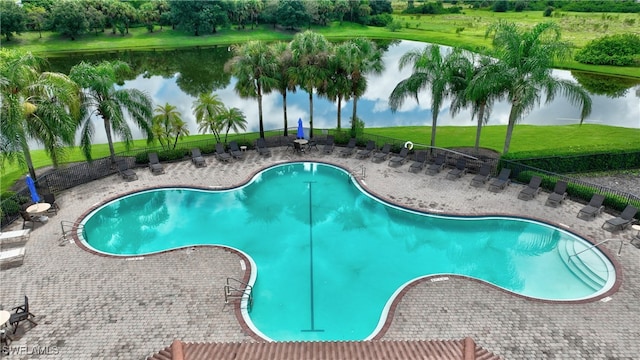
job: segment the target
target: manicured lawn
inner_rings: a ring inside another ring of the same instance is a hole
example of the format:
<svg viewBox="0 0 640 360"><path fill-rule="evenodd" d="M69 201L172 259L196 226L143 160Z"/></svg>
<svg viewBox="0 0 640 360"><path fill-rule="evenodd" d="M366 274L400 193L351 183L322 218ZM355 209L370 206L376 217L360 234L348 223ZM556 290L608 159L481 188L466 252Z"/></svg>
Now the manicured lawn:
<svg viewBox="0 0 640 360"><path fill-rule="evenodd" d="M588 152L603 152L632 150L637 151L639 147L640 129L633 129L590 124L586 125L548 126L516 125L510 148L510 153L523 152L532 153L532 156L553 155L565 155ZM448 127L438 127L436 145L440 147L472 147L475 142L475 126L464 127L450 126ZM371 128L365 129L366 134L383 136L406 141L411 141L415 144L430 144L430 127L391 127L389 128ZM485 126L482 131L481 146L501 152L503 147L506 126ZM3 192L28 171L15 164L5 164L5 169L1 179L1 188ZM39 168L51 165L51 161L43 150L32 150L31 153L35 167ZM92 147L93 158L107 157L109 153L107 144L97 144ZM67 162L85 161L81 151L76 147L67 152ZM212 135L192 135L178 142L178 148L181 142L189 142L207 139L212 139ZM133 149L143 149L147 147L145 140L136 140ZM124 151L124 146L120 143L115 143L116 152ZM233 140L236 135L230 134L228 141ZM257 137L257 134L246 134L247 137Z"/></svg>

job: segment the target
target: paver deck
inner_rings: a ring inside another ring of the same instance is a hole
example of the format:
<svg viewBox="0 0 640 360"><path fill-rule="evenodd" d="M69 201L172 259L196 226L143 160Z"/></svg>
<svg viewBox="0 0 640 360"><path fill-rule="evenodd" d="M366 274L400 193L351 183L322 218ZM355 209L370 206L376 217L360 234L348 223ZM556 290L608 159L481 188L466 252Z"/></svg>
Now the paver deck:
<svg viewBox="0 0 640 360"><path fill-rule="evenodd" d="M256 340L243 332L231 306L225 306L222 289L226 277L241 278L243 274L238 256L226 250L210 247L189 248L132 260L93 255L62 239L61 221L74 222L91 207L121 194L149 187L175 185L232 186L244 183L255 172L274 163L296 160L319 160L341 165L359 176L365 174L364 182L369 190L396 203L421 210L462 214L494 213L531 216L564 225L593 241L614 238L626 240L621 255L616 257L619 241L605 244L622 267L623 281L621 287L609 300L578 304L545 303L521 298L476 281L457 278L436 282L422 282L410 288L398 304L392 322L383 339L405 340L474 338L477 344L507 359L637 359L640 353L640 250L628 245L635 232L631 230L611 234L599 227L612 215L604 214L591 221L580 220L575 216L583 205L567 200L557 208L543 206L548 194L542 193L530 201L517 200L517 194L525 185L512 184L499 194L470 186L471 173L456 181L446 180L446 171L434 176L409 172L407 164L397 167L361 159L311 151L301 156L277 147L267 159L250 150L244 160L224 164L206 156L207 167L195 168L189 160L164 164L165 174L155 176L146 168L137 168L138 181L126 182L115 175L67 190L56 196L61 209L45 224L36 226L27 245L23 266L1 271L0 305L5 309L18 305L26 293L39 326L19 330L10 350L20 353L7 358L30 359L34 350L43 353L42 359L142 359L178 339L191 342L251 342ZM20 229L21 220L6 230Z"/></svg>

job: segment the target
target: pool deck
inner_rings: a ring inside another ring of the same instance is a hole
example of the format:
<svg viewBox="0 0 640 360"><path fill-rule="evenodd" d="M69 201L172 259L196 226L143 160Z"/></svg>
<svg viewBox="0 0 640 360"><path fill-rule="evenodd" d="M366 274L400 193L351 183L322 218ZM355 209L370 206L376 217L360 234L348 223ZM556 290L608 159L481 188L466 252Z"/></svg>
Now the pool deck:
<svg viewBox="0 0 640 360"><path fill-rule="evenodd" d="M22 355L10 355L9 359L30 359L34 350L47 353L39 357L50 359L142 359L166 347L175 339L197 342L251 342L255 340L243 331L232 306L224 304L223 285L227 277L242 278L240 258L232 252L212 247L189 248L132 260L98 256L62 239L61 221L73 222L93 206L123 194L151 187L168 186L231 187L245 182L260 169L277 163L300 160L315 160L332 163L349 169L359 178L363 172L367 189L402 206L428 211L461 214L507 214L533 217L564 226L594 241L612 238L625 240L621 255L617 256L620 241L603 245L621 266L623 279L619 290L607 300L575 304L548 303L515 296L477 281L452 277L445 281L423 281L410 288L398 303L390 325L382 339L393 340L458 339L472 337L478 345L506 359L639 359L640 345L640 250L628 244L636 232L630 229L613 234L600 228L603 222L612 216L604 213L591 222L579 219L575 216L584 205L567 200L557 208L545 207L546 192L529 201L518 200L517 194L525 185L513 184L500 193L470 186L471 173L455 181L446 179L446 170L434 176L409 172L409 162L397 168L363 159L340 157L338 147L329 155L314 151L300 156L276 147L269 158L260 157L255 151L248 151L245 159L225 164L206 156L207 167L197 168L189 161L165 163L165 174L153 176L147 168L136 169L139 180L127 182L115 175L67 190L55 196L61 208L46 224L37 224L28 241L23 266L0 271L0 305L7 310L22 303L24 294L29 296L30 309L39 325L22 324L11 347ZM21 219L4 231L22 228ZM202 224L210 231L215 231L215 224Z"/></svg>

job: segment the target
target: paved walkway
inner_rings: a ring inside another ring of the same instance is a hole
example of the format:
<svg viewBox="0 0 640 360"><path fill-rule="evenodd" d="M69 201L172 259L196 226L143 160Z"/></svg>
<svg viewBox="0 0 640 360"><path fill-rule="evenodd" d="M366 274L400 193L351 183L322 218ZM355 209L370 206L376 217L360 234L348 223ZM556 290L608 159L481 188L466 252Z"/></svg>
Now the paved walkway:
<svg viewBox="0 0 640 360"><path fill-rule="evenodd" d="M217 248L185 249L135 260L117 259L93 255L62 239L60 221L75 221L90 207L121 194L152 186L173 185L230 186L245 182L251 174L273 163L303 159L316 159L341 165L360 175L364 169L366 187L379 195L402 205L428 211L441 211L464 214L498 213L519 215L526 214L565 226L595 241L612 237L630 240L634 232L629 230L613 235L600 229L601 224L612 215L605 214L590 222L577 219L576 214L583 205L568 200L558 208L544 207L545 193L530 201L517 200L517 194L523 185L514 184L498 194L469 186L472 174L456 181L446 180L444 173L433 176L409 173L407 163L397 168L354 158L341 158L336 150L331 156L316 152L300 157L278 148L270 158L262 158L250 150L244 160L221 165L214 157L207 157L208 167L196 169L189 161L165 164L166 174L154 176L145 168L136 169L140 180L126 183L115 175L65 191L57 196L61 209L47 224L37 226L27 245L27 254L23 266L1 271L0 305L7 309L20 303L25 294L29 296L31 309L40 325L19 334L11 349L22 353L8 358L30 359L32 351L48 352L46 359L142 359L178 339L198 342L255 341L242 331L230 306L224 306L222 287L226 277L242 277L239 258L233 253ZM481 346L508 359L637 359L640 353L640 250L626 244L617 260L622 266L624 279L620 289L610 300L579 304L553 304L523 299L478 282L455 278L439 282L423 282L411 288L399 304L385 339L458 339L470 336ZM619 243L605 245L615 257Z"/></svg>

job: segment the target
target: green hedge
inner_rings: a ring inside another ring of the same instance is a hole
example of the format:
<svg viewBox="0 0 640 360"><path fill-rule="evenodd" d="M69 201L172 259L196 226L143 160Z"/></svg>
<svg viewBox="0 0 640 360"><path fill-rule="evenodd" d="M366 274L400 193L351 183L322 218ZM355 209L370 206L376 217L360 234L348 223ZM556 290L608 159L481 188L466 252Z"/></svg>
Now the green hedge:
<svg viewBox="0 0 640 360"><path fill-rule="evenodd" d="M13 216L19 213L22 208L22 205L31 201L28 197L18 195L14 192L8 191L4 192L0 195L0 217L9 216Z"/></svg>
<svg viewBox="0 0 640 360"><path fill-rule="evenodd" d="M640 168L640 150L635 152L616 152L566 156L558 156L538 158L522 158L527 154L508 154L502 157L502 159L514 161L521 164L560 174L573 173L596 172L620 170Z"/></svg>
<svg viewBox="0 0 640 360"><path fill-rule="evenodd" d="M628 34L621 34L606 36L590 41L586 46L576 53L575 60L581 63L599 65L626 66L637 66L640 62L640 36L630 33Z"/></svg>

